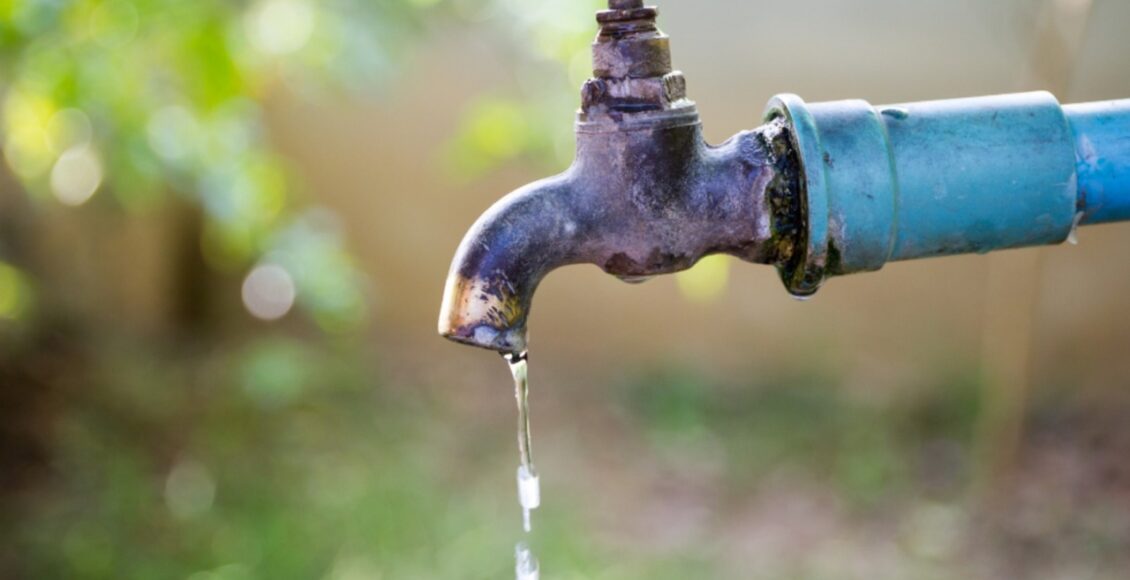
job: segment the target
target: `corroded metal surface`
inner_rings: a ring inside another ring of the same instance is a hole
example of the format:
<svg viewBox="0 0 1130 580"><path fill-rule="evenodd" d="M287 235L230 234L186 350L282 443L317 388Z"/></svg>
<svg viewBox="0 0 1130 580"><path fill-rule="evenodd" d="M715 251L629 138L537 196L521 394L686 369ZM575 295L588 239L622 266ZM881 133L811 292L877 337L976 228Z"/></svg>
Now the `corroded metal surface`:
<svg viewBox="0 0 1130 580"><path fill-rule="evenodd" d="M774 206L788 205L770 200L769 192L795 191L795 185L780 183L793 174L782 169L795 164L783 122L741 133L716 148L705 144L696 107L687 97L683 75L672 69L667 36L655 27L656 9L637 2L613 0L596 18L602 27L594 44L594 76L582 87L582 106L576 119L577 147L575 163L563 174L523 187L499 201L469 231L457 253L448 279L438 331L449 339L504 352L522 351L526 346L526 320L537 284L552 270L570 264L592 264L626 280L685 270L710 253L727 253L752 262L773 263L783 236L773 236Z"/></svg>

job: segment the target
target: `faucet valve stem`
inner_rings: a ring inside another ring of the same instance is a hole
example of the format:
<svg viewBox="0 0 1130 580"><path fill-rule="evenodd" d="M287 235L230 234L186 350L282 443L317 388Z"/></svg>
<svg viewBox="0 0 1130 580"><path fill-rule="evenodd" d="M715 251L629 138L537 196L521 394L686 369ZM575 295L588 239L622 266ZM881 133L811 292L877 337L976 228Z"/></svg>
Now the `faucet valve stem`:
<svg viewBox="0 0 1130 580"><path fill-rule="evenodd" d="M582 90L582 112L585 121L596 120L609 113L618 120L621 114L652 113L682 108L689 104L686 100L686 84L681 72L673 70L669 37L657 27L658 8L644 5L642 1L610 0L608 10L598 12L596 17L600 30L593 44L593 78L586 82Z"/></svg>

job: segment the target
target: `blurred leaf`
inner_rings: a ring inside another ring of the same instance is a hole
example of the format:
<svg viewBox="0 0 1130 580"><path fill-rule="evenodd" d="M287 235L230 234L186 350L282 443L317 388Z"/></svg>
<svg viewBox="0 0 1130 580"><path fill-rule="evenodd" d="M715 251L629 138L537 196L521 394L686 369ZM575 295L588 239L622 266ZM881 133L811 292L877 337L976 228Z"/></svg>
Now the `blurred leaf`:
<svg viewBox="0 0 1130 580"><path fill-rule="evenodd" d="M262 101L274 85L366 87L367 71L391 69L370 64L395 62L408 46L418 41L424 14L439 9L436 2L362 2L355 0L258 0L251 2L152 0L6 0L0 4L0 98L4 104L0 127L5 161L28 192L42 200L52 197L74 206L92 201L132 210L171 192L187 195L206 210L204 250L210 264L229 269L249 268L264 254L284 252L276 244L294 246L292 228L304 204L284 161L273 151L262 122ZM303 250L303 264L332 264L299 276L301 304L326 327L356 326L343 320L362 314L361 278L350 262L341 236L321 236L314 249Z"/></svg>
<svg viewBox="0 0 1130 580"><path fill-rule="evenodd" d="M527 61L519 71L520 95L488 98L478 101L467 108L460 128L451 141L445 156L447 165L457 177L468 179L478 178L501 165L519 158L538 162L548 169L566 167L573 158L572 124L570 114L579 104L579 85L591 75L590 45L597 29L592 14L608 5L601 0L550 0L534 3L517 0L483 0L479 12L500 14L505 27L501 32L513 38L517 48L514 52Z"/></svg>
<svg viewBox="0 0 1130 580"><path fill-rule="evenodd" d="M281 339L261 342L255 345L251 351L246 354L242 366L242 384L244 392L263 409L272 410L288 404L296 400L309 385L311 372L308 353L301 343Z"/></svg>
<svg viewBox="0 0 1130 580"><path fill-rule="evenodd" d="M14 266L0 262L0 319L15 320L22 319L29 311L33 302L33 295L32 286L26 275Z"/></svg>
<svg viewBox="0 0 1130 580"><path fill-rule="evenodd" d="M716 383L692 372L670 369L645 374L625 388L627 410L645 427L657 452L676 445L682 440L718 442L725 451L734 484L746 486L749 479L759 480L783 467L799 468L836 486L843 497L865 507L889 501L920 483L915 477L940 478L949 489L956 488L970 476L968 464L921 464L937 457L938 444L955 447L959 455L972 447L972 432L977 420L976 403L977 383L967 377L938 375L919 396L880 403L857 399L842 389L835 378L822 375L818 365L797 372L757 377L746 383L731 385Z"/></svg>

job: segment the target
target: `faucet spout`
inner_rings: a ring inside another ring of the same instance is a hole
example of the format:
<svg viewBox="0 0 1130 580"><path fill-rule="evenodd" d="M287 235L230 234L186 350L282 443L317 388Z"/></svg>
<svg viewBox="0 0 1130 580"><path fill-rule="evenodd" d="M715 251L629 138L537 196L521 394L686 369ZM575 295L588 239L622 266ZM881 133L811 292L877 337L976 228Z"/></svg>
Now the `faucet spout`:
<svg viewBox="0 0 1130 580"><path fill-rule="evenodd" d="M439 334L452 340L505 353L522 352L526 347L526 321L534 291L547 272L574 261L577 227L573 214L573 182L567 173L522 187L500 200L479 219L466 235L455 255L445 288L439 323Z"/></svg>

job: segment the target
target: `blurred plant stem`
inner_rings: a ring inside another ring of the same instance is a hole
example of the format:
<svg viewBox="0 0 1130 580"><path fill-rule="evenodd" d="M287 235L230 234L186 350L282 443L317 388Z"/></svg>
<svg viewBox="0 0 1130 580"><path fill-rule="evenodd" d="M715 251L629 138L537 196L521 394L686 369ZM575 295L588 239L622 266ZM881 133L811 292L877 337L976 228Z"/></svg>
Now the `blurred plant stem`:
<svg viewBox="0 0 1130 580"><path fill-rule="evenodd" d="M979 476L975 484L975 493L985 505L1002 504L1000 494L1011 486L1020 444L1024 437L1024 418L1029 409L1033 378L1032 353L1039 329L1036 320L1041 301L1046 248L988 256L989 266L982 337L983 361L987 376L983 415L979 427ZM1037 87L1051 91L1061 99L1069 98L1072 72L1083 45L1093 9L1092 0L1045 0L1041 5L1036 36L1023 89Z"/></svg>

